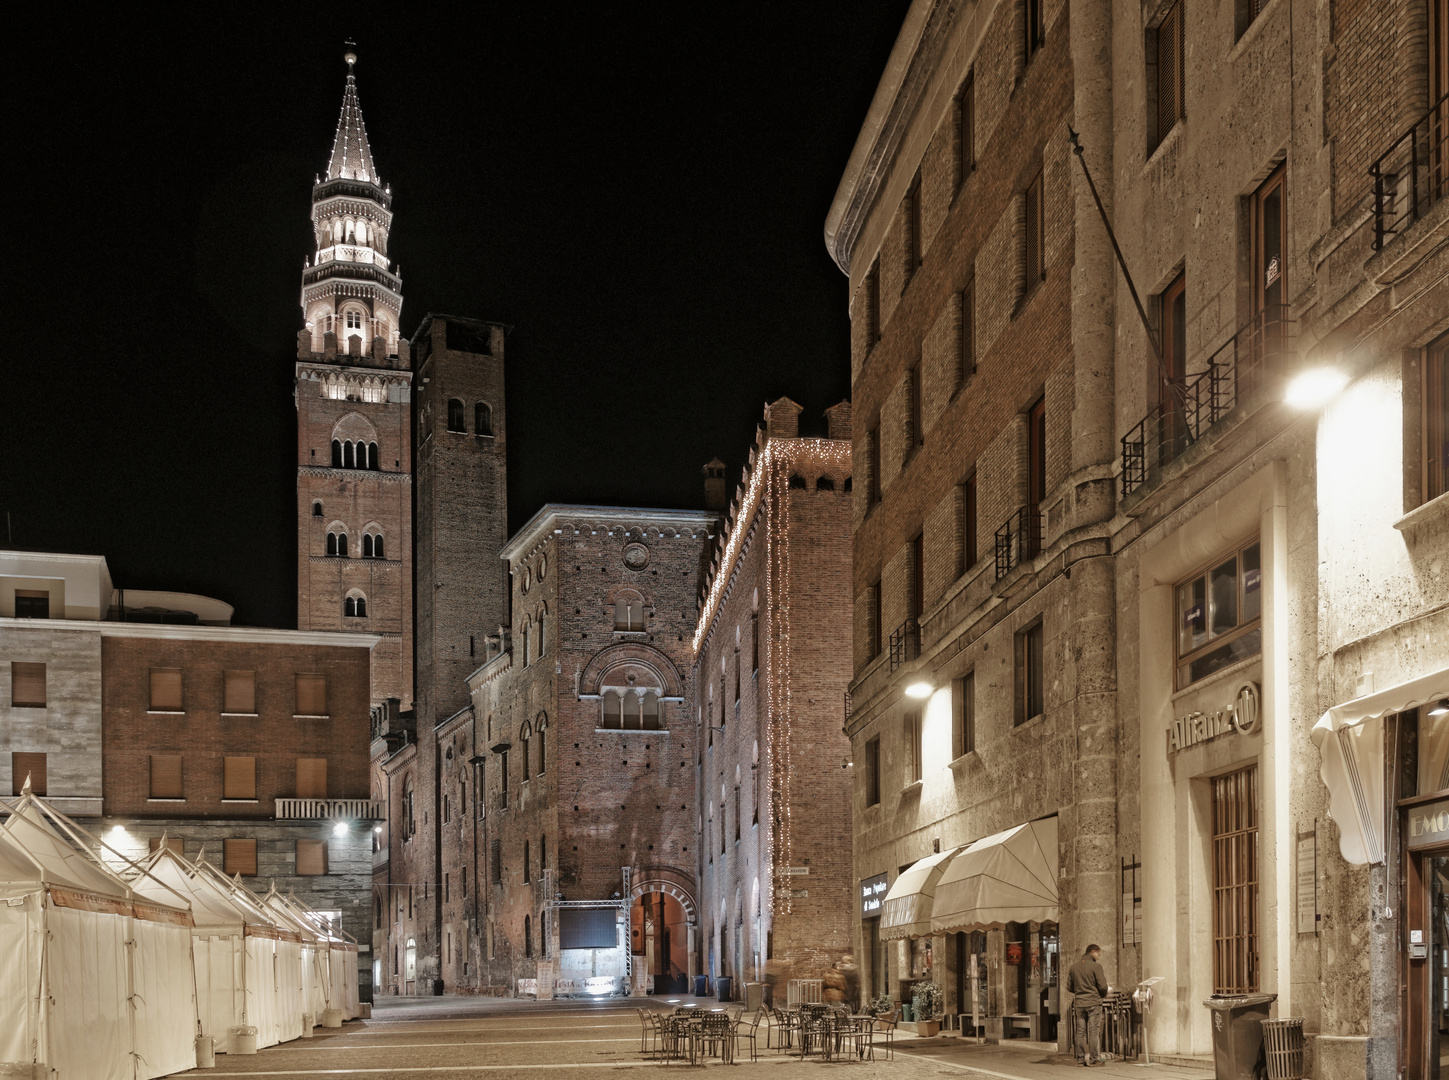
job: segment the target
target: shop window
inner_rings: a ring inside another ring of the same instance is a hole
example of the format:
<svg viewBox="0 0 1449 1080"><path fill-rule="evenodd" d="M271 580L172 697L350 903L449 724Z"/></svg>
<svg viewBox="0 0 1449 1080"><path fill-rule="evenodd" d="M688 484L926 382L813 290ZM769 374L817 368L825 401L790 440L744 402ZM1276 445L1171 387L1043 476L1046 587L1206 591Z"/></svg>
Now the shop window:
<svg viewBox="0 0 1449 1080"><path fill-rule="evenodd" d="M296 876L322 876L328 874L328 847L326 839L297 839L295 851Z"/></svg>
<svg viewBox="0 0 1449 1080"><path fill-rule="evenodd" d="M1180 0L1170 7L1157 26L1148 32L1148 92L1155 92L1151 113L1154 123L1148 153L1152 152L1185 114L1184 43L1183 5Z"/></svg>
<svg viewBox="0 0 1449 1080"><path fill-rule="evenodd" d="M1255 765L1211 779L1213 814L1212 859L1213 917L1213 993L1218 994L1241 994L1259 991L1258 946L1258 838L1257 769Z"/></svg>
<svg viewBox="0 0 1449 1080"><path fill-rule="evenodd" d="M461 433L465 432L464 415L464 406L462 401L458 399L450 399L448 403L448 431Z"/></svg>
<svg viewBox="0 0 1449 1080"><path fill-rule="evenodd" d="M295 698L295 713L299 716L307 716L324 717L328 715L327 687L327 676L322 674L296 673L294 682Z"/></svg>
<svg viewBox="0 0 1449 1080"><path fill-rule="evenodd" d="M256 757L225 756L223 760L223 799L256 800Z"/></svg>
<svg viewBox="0 0 1449 1080"><path fill-rule="evenodd" d="M976 748L974 671L952 680L953 758L974 752Z"/></svg>
<svg viewBox="0 0 1449 1080"><path fill-rule="evenodd" d="M150 692L149 711L178 712L182 710L182 673L180 669L171 669L151 668L149 674Z"/></svg>
<svg viewBox="0 0 1449 1080"><path fill-rule="evenodd" d="M14 610L16 618L48 619L50 615L50 607L49 592L45 590L36 590L16 589L15 594Z"/></svg>
<svg viewBox="0 0 1449 1080"><path fill-rule="evenodd" d="M256 876L258 872L257 865L257 839L243 838L241 839L224 839L223 844L223 860L225 873L229 876L240 874L244 876Z"/></svg>
<svg viewBox="0 0 1449 1080"><path fill-rule="evenodd" d="M1424 502L1449 492L1449 335L1438 340L1427 350L1422 397L1423 457L1423 474L1422 495Z"/></svg>
<svg viewBox="0 0 1449 1080"><path fill-rule="evenodd" d="M1177 685L1179 689L1240 661L1261 653L1261 618L1262 578L1259 540L1255 540L1176 586L1177 650Z"/></svg>
<svg viewBox="0 0 1449 1080"><path fill-rule="evenodd" d="M224 672L222 712L228 714L244 714L251 715L256 713L255 671L233 671L229 670Z"/></svg>
<svg viewBox="0 0 1449 1080"><path fill-rule="evenodd" d="M20 795L28 777L31 793L44 796L48 793L47 778L47 757L46 753L22 752L12 752L12 795Z"/></svg>
<svg viewBox="0 0 1449 1080"><path fill-rule="evenodd" d="M1015 638L1015 665L1016 671L1015 704L1015 724L1020 725L1044 713L1044 624L1039 620L1031 626L1018 633Z"/></svg>
<svg viewBox="0 0 1449 1080"><path fill-rule="evenodd" d="M46 663L22 662L12 662L10 666L12 683L11 700L12 707L21 708L44 708L47 704Z"/></svg>
<svg viewBox="0 0 1449 1080"><path fill-rule="evenodd" d="M184 799L182 757L173 755L153 755L149 757L150 775L149 799Z"/></svg>

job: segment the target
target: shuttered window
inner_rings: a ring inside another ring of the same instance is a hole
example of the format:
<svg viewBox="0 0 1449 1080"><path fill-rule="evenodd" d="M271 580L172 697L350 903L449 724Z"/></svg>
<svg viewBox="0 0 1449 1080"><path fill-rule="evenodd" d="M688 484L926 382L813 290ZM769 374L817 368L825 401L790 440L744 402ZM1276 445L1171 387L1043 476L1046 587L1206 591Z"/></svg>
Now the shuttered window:
<svg viewBox="0 0 1449 1080"><path fill-rule="evenodd" d="M183 799L182 756L163 756L151 755L150 760L150 799Z"/></svg>
<svg viewBox="0 0 1449 1080"><path fill-rule="evenodd" d="M254 757L236 757L228 756L224 758L223 799L256 799L256 761Z"/></svg>
<svg viewBox="0 0 1449 1080"><path fill-rule="evenodd" d="M252 714L256 713L255 682L255 671L224 671L224 690L223 711L227 713Z"/></svg>
<svg viewBox="0 0 1449 1080"><path fill-rule="evenodd" d="M1171 7L1155 31L1156 55L1156 101L1155 136L1151 148L1155 149L1185 113L1183 65L1184 53L1182 6L1180 2Z"/></svg>
<svg viewBox="0 0 1449 1080"><path fill-rule="evenodd" d="M45 663L20 662L11 662L12 691L12 707L45 707L47 703L46 688L46 667Z"/></svg>
<svg viewBox="0 0 1449 1080"><path fill-rule="evenodd" d="M974 91L974 71L968 74L958 98L957 187L963 182L975 168Z"/></svg>
<svg viewBox="0 0 1449 1080"><path fill-rule="evenodd" d="M327 681L325 675L297 673L295 677L295 714L301 716L327 716Z"/></svg>
<svg viewBox="0 0 1449 1080"><path fill-rule="evenodd" d="M1024 260L1025 281L1024 289L1027 294L1043 279L1045 273L1044 260L1044 232L1042 186L1042 176L1039 172L1024 193L1024 237L1025 241Z"/></svg>
<svg viewBox="0 0 1449 1080"><path fill-rule="evenodd" d="M257 841L253 839L225 839L223 843L223 852L224 870L230 876L238 874L245 876L257 876Z"/></svg>
<svg viewBox="0 0 1449 1080"><path fill-rule="evenodd" d="M502 882L501 845L500 839L495 837L491 840L490 853L490 874L492 883L499 886Z"/></svg>
<svg viewBox="0 0 1449 1080"><path fill-rule="evenodd" d="M180 669L172 669L152 668L150 672L150 710L155 711L182 711L182 674Z"/></svg>
<svg viewBox="0 0 1449 1080"><path fill-rule="evenodd" d="M327 844L326 840L310 839L297 839L296 844L296 875L301 876L320 876L328 873L328 861Z"/></svg>
<svg viewBox="0 0 1449 1080"><path fill-rule="evenodd" d="M38 795L47 795L47 755L43 753L13 752L12 756L12 794L20 795L28 776L30 780L31 791Z"/></svg>
<svg viewBox="0 0 1449 1080"><path fill-rule="evenodd" d="M296 763L296 798L326 799L327 795L327 758L310 758L298 757Z"/></svg>
<svg viewBox="0 0 1449 1080"><path fill-rule="evenodd" d="M149 850L153 853L163 848L179 856L184 854L183 840L179 838L164 837L151 837L149 841Z"/></svg>
<svg viewBox="0 0 1449 1080"><path fill-rule="evenodd" d="M1214 994L1244 994L1259 990L1258 919L1259 898L1257 765L1212 779L1213 826L1212 867L1214 947L1213 976Z"/></svg>

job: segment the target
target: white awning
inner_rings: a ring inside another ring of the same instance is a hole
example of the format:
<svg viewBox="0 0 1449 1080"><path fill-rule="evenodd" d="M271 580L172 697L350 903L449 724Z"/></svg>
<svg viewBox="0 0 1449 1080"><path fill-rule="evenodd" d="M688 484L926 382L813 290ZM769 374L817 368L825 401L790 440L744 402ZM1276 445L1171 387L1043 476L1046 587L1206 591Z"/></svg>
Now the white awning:
<svg viewBox="0 0 1449 1080"><path fill-rule="evenodd" d="M1054 816L997 833L969 846L952 860L937 884L935 901L931 918L931 932L935 934L989 929L1009 923L1059 922L1057 882L1058 850L1058 819Z"/></svg>
<svg viewBox="0 0 1449 1080"><path fill-rule="evenodd" d="M882 939L903 939L930 935L932 908L938 881L949 862L962 848L953 848L945 852L934 854L920 860L898 876L883 901L879 934Z"/></svg>
<svg viewBox="0 0 1449 1080"><path fill-rule="evenodd" d="M1449 695L1449 667L1429 674L1330 708L1315 725L1310 734L1321 756L1320 774L1330 794L1330 814L1340 830L1340 852L1348 862L1361 865L1384 861L1384 751L1381 719L1386 715L1405 711Z"/></svg>

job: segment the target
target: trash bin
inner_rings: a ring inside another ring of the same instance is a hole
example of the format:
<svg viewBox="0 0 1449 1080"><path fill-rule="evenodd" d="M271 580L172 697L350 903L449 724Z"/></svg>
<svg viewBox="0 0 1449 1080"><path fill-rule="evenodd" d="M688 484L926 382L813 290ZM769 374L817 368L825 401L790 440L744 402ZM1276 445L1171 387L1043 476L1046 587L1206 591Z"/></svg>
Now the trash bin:
<svg viewBox="0 0 1449 1080"><path fill-rule="evenodd" d="M708 995L708 987L707 976L701 974L694 977L694 996L699 997L703 997Z"/></svg>
<svg viewBox="0 0 1449 1080"><path fill-rule="evenodd" d="M1214 996L1203 1003L1211 1010L1216 1080L1253 1080L1263 1055L1263 1022L1267 1020L1270 1007L1276 999L1277 994L1250 994L1246 995Z"/></svg>
<svg viewBox="0 0 1449 1080"><path fill-rule="evenodd" d="M717 994L719 1002L727 1002L732 1000L731 995L731 977L727 976L717 976L716 981Z"/></svg>
<svg viewBox="0 0 1449 1080"><path fill-rule="evenodd" d="M1302 1018L1279 1018L1262 1021L1264 1038L1268 1080L1303 1080L1304 1070L1304 1039Z"/></svg>

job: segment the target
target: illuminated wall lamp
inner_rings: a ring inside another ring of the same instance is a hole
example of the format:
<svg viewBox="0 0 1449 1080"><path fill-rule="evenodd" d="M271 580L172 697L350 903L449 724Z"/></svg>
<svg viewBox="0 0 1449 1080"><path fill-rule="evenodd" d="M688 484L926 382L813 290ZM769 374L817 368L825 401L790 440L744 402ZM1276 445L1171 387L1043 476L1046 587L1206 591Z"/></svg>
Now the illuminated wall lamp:
<svg viewBox="0 0 1449 1080"><path fill-rule="evenodd" d="M924 699L930 697L933 692L934 688L929 682L922 680L910 684L905 687L905 694L911 698L920 699Z"/></svg>
<svg viewBox="0 0 1449 1080"><path fill-rule="evenodd" d="M1325 404L1346 386L1349 380L1346 373L1334 367L1317 367L1302 371L1289 382L1284 399L1290 406L1306 410L1315 409Z"/></svg>

